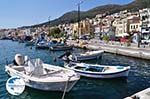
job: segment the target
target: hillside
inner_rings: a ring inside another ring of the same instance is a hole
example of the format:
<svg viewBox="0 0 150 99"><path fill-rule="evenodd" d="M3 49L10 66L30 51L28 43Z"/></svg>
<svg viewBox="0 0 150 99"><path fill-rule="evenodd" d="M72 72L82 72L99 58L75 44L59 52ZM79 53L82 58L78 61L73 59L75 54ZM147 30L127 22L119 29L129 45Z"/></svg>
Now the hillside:
<svg viewBox="0 0 150 99"><path fill-rule="evenodd" d="M99 6L84 12L81 12L81 20L87 18L92 18L96 16L98 14L100 14L105 13L110 14L118 12L122 10L125 10L136 11L143 8L150 7L150 0L136 0L128 4L124 5L109 4L107 5ZM72 23L77 22L78 14L78 12L77 11L74 11L66 13L57 19L51 21L51 26L52 26L64 23ZM44 23L31 26L26 26L29 27L38 27L44 25L48 25L49 23L50 22L46 22Z"/></svg>

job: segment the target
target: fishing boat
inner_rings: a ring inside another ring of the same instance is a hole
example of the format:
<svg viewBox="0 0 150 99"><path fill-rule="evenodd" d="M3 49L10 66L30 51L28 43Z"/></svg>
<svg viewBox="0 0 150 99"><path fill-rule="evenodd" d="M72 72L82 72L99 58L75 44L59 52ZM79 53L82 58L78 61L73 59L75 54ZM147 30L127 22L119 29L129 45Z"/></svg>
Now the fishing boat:
<svg viewBox="0 0 150 99"><path fill-rule="evenodd" d="M50 50L53 51L61 51L72 50L73 47L72 46L64 45L57 45L59 46L54 46L50 47Z"/></svg>
<svg viewBox="0 0 150 99"><path fill-rule="evenodd" d="M40 90L49 91L62 91L66 90L66 92L69 92L76 83L80 78L80 76L78 74L71 70L61 67L53 65L43 63L40 59L32 59L22 58L24 57L20 54L18 54L15 56L15 60L13 64L10 64L5 66L5 70L8 74L10 76L18 76L24 80L26 85L26 86Z"/></svg>
<svg viewBox="0 0 150 99"><path fill-rule="evenodd" d="M82 76L94 78L112 78L123 77L127 77L130 69L130 66L125 67L123 66L114 66L100 65L94 64L78 63L71 62L67 64L65 64L66 69L67 68L73 70L77 73Z"/></svg>
<svg viewBox="0 0 150 99"><path fill-rule="evenodd" d="M75 61L82 61L95 59L100 58L104 52L103 50L99 50L97 51L88 51L84 53L74 53L68 57L70 58L68 59Z"/></svg>
<svg viewBox="0 0 150 99"><path fill-rule="evenodd" d="M37 43L36 44L36 48L41 49L49 49L49 45L47 41L45 40L43 40Z"/></svg>
<svg viewBox="0 0 150 99"><path fill-rule="evenodd" d="M43 33L39 34L37 39L36 40L35 47L38 49L49 49L49 44L46 37L46 33L42 32Z"/></svg>
<svg viewBox="0 0 150 99"><path fill-rule="evenodd" d="M35 41L33 40L29 41L27 41L25 45L26 46L33 46L35 43Z"/></svg>
<svg viewBox="0 0 150 99"><path fill-rule="evenodd" d="M57 40L52 40L48 42L49 46L50 47L57 46L61 46L66 45L62 42L58 42Z"/></svg>

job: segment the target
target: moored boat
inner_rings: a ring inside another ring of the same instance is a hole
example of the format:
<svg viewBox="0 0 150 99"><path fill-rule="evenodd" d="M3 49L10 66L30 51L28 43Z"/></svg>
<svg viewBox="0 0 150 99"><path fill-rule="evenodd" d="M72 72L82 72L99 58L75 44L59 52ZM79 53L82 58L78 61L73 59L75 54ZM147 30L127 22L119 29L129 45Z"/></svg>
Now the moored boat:
<svg viewBox="0 0 150 99"><path fill-rule="evenodd" d="M41 49L49 49L49 45L47 41L43 40L41 41L36 44L36 48Z"/></svg>
<svg viewBox="0 0 150 99"><path fill-rule="evenodd" d="M130 66L126 67L122 66L111 66L105 65L107 66L103 65L92 64L80 63L75 63L71 62L67 64L65 64L66 69L67 68L73 70L77 73L82 76L94 78L112 78L123 77L127 77L130 69Z"/></svg>
<svg viewBox="0 0 150 99"><path fill-rule="evenodd" d="M73 47L71 46L63 45L60 45L56 46L50 47L50 50L53 51L61 51L72 50Z"/></svg>
<svg viewBox="0 0 150 99"><path fill-rule="evenodd" d="M35 43L35 41L33 40L29 41L27 41L25 45L26 46L33 46Z"/></svg>
<svg viewBox="0 0 150 99"><path fill-rule="evenodd" d="M69 92L76 83L80 78L74 71L66 69L62 67L52 65L43 63L40 59L30 60L26 61L25 62L23 58L18 60L17 61L15 57L15 61L16 60L14 64L10 64L5 66L5 71L9 74L7 75L14 76L18 76L24 80L26 85L26 86L40 90L49 91L62 91L66 90L66 92ZM17 53L16 57L22 57L22 55L18 54Z"/></svg>
<svg viewBox="0 0 150 99"><path fill-rule="evenodd" d="M75 61L82 61L95 59L100 58L104 52L103 50L99 50L97 51L88 51L84 53L74 53L68 57L70 58L68 59Z"/></svg>
<svg viewBox="0 0 150 99"><path fill-rule="evenodd" d="M49 47L58 46L62 46L66 44L62 42L58 42L57 40L52 40L48 42L49 46Z"/></svg>

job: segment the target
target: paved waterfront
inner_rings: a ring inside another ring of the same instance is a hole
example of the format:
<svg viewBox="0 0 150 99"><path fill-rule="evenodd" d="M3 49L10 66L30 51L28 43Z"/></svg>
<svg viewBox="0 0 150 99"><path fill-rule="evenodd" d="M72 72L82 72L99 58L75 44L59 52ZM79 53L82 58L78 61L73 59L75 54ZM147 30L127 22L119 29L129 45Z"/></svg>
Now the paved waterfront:
<svg viewBox="0 0 150 99"><path fill-rule="evenodd" d="M130 65L131 67L131 71L127 80L125 79L119 79L99 80L86 78L82 77L72 90L71 92L66 95L65 99L121 99L125 97L129 96L144 89L148 87L150 87L150 61L143 60L117 55L112 54L108 53L104 53L102 57L102 59L90 61L86 61L89 63L93 63L109 65L121 65L125 66ZM53 61L54 57L56 57L62 54L64 52L56 52L54 53L47 50L37 50L32 47L32 50L30 47L26 47L24 43L21 43L4 40L4 41L0 40L0 91L0 99L61 99L62 93L56 92L47 92L35 90L30 88L26 88L25 92L21 95L17 97L8 94L5 88L5 83L8 78L9 78L5 72L4 70L4 66L6 63L6 57L10 63L14 57L15 53L22 53L23 55L27 55L32 58L40 58L45 62L51 64L53 64L63 66L63 61L58 59L57 58L57 62ZM82 51L84 50L76 49L74 51Z"/></svg>
<svg viewBox="0 0 150 99"><path fill-rule="evenodd" d="M84 47L84 46L89 49L102 49L106 52L108 52L122 55L134 57L139 58L146 59L150 59L150 47L142 48L143 47L142 44L140 48L138 48L138 47L134 45L135 46L131 45L133 46L126 46L126 44L123 44L121 47L121 44L115 44L114 42L112 43L105 43L99 40L91 40L89 41L83 41L88 43L85 43L87 44L82 45L78 43L75 41L68 41L68 44L71 45L79 46L80 47Z"/></svg>

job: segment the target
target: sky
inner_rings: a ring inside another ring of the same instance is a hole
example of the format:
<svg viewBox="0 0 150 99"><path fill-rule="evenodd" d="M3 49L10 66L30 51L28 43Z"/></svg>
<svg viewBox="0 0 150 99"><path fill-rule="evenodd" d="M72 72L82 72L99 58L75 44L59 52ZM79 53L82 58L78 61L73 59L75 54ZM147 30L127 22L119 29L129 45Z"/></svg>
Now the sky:
<svg viewBox="0 0 150 99"><path fill-rule="evenodd" d="M61 16L65 13L70 11L77 10L77 8L76 4L82 0L0 0L0 28L14 28L23 26L27 26L42 23L48 21L48 17L51 16L51 20L55 19ZM108 4L126 4L131 2L134 0L84 0L84 3L82 3L81 8L82 11L84 11L88 10L97 6Z"/></svg>

